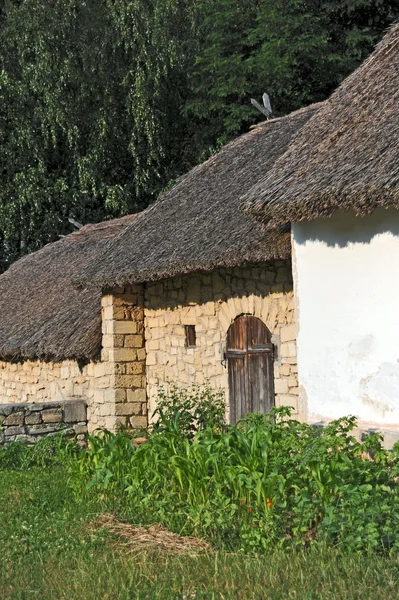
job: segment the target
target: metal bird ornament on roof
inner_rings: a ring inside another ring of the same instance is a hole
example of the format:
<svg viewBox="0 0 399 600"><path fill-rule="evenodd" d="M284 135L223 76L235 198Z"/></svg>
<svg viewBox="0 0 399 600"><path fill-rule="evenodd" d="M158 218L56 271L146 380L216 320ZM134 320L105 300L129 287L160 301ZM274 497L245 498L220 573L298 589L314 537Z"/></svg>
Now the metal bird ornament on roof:
<svg viewBox="0 0 399 600"><path fill-rule="evenodd" d="M268 118L270 117L272 113L272 109L270 99L267 93L264 93L262 97L263 102L263 106L260 105L255 99L251 99L251 104L255 107L263 114Z"/></svg>
<svg viewBox="0 0 399 600"><path fill-rule="evenodd" d="M79 230L79 228L80 230L83 226L84 225L78 222L74 219L72 217L68 217L68 219L69 223L70 223Z"/></svg>

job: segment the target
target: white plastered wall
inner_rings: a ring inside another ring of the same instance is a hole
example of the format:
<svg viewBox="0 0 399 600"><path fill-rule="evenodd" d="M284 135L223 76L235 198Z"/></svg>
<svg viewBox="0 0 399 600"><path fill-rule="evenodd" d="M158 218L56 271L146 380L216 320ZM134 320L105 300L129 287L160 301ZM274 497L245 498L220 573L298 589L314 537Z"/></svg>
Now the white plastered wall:
<svg viewBox="0 0 399 600"><path fill-rule="evenodd" d="M294 224L292 230L294 284L298 325L298 363L300 394L303 406L307 407L307 419L311 422L323 421L351 414L358 417L360 425L399 431L399 211L392 209L379 209L369 216L357 217L351 212L339 212L328 218Z"/></svg>

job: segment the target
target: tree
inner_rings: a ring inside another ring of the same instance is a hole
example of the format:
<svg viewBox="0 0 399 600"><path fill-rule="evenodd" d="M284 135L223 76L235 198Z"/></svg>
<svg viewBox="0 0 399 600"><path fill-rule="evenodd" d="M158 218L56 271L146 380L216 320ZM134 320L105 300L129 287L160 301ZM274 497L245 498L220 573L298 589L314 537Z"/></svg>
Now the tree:
<svg viewBox="0 0 399 600"><path fill-rule="evenodd" d="M71 231L68 216L84 223L137 211L145 207L180 169L180 149L184 144L186 120L180 109L186 89L186 72L193 59L192 29L195 21L190 2L183 0L49 0L3 0L1 6L0 47L0 160L2 167L0 186L0 232L3 265Z"/></svg>
<svg viewBox="0 0 399 600"><path fill-rule="evenodd" d="M203 131L202 147L218 146L247 128L249 124L259 120L259 114L248 102L252 96L259 100L264 90L270 94L276 117L302 106L325 99L349 73L355 69L381 39L386 28L399 17L399 5L395 0L203 0L200 5L203 16L200 32L201 47L192 71L192 85L195 92L188 100L186 110L197 123L197 130Z"/></svg>

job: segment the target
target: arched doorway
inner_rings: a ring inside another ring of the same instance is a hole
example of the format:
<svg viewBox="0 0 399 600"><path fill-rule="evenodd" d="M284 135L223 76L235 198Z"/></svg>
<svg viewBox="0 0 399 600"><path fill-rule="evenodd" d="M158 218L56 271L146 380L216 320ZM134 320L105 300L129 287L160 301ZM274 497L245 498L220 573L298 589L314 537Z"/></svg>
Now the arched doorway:
<svg viewBox="0 0 399 600"><path fill-rule="evenodd" d="M249 315L242 315L236 319L227 332L227 348L226 357L228 362L230 418L230 423L234 423L251 411L265 413L269 412L274 403L273 368L273 347L269 330L261 320Z"/></svg>

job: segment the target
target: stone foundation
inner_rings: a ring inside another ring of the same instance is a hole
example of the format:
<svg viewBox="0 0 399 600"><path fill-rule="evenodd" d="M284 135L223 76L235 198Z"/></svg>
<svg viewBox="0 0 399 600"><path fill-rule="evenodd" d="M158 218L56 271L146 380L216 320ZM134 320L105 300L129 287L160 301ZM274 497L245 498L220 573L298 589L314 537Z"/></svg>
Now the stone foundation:
<svg viewBox="0 0 399 600"><path fill-rule="evenodd" d="M32 403L0 404L0 444L17 440L33 443L39 439L51 434L62 431L66 433L77 437L78 441L84 441L87 430L87 415L86 402L82 400L65 401L38 403Z"/></svg>
<svg viewBox="0 0 399 600"><path fill-rule="evenodd" d="M269 329L276 349L274 367L275 402L277 406L294 406L294 415L301 415L302 410L298 402L298 390L296 351L296 330L291 265L289 261L275 261L228 269L221 268L209 273L197 273L145 285L145 324L147 393L150 413L155 411L159 386L173 382L185 385L210 383L213 388L220 388L225 391L228 405L228 374L224 356L227 331L236 317L243 314L253 315L261 319ZM195 326L196 346L191 348L186 346L186 324Z"/></svg>

